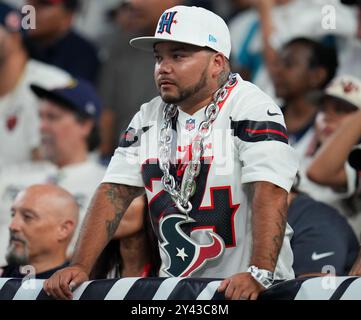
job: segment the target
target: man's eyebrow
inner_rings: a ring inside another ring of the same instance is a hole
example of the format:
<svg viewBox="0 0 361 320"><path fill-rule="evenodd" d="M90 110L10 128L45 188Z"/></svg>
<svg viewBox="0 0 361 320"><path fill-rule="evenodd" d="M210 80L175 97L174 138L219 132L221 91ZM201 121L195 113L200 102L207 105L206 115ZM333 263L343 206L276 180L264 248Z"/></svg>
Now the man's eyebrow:
<svg viewBox="0 0 361 320"><path fill-rule="evenodd" d="M188 52L197 52L203 50L204 48L191 45L189 45L179 44L171 49L171 52L181 51Z"/></svg>
<svg viewBox="0 0 361 320"><path fill-rule="evenodd" d="M35 211L29 208L23 207L18 209L20 210L19 211L22 213L27 212L25 213L30 213L32 215L36 218L40 217L39 216Z"/></svg>
<svg viewBox="0 0 361 320"><path fill-rule="evenodd" d="M173 51L190 51L190 47L187 47L183 45L179 45L174 47L170 50Z"/></svg>
<svg viewBox="0 0 361 320"><path fill-rule="evenodd" d="M176 46L175 46L170 49L170 52L184 51L187 52L196 51L196 49L180 44ZM155 47L153 51L154 54L158 54L159 53L157 49Z"/></svg>

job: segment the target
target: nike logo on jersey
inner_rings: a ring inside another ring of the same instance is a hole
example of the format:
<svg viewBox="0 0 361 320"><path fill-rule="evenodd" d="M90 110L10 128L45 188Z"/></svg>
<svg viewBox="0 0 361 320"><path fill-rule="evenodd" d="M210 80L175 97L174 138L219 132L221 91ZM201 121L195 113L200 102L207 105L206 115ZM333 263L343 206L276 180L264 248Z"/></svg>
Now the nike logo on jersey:
<svg viewBox="0 0 361 320"><path fill-rule="evenodd" d="M316 261L327 257L335 254L335 252L327 252L318 254L315 252L313 252L311 259L314 261Z"/></svg>
<svg viewBox="0 0 361 320"><path fill-rule="evenodd" d="M267 114L270 116L282 115L279 113L273 113L269 111L271 110L267 110Z"/></svg>

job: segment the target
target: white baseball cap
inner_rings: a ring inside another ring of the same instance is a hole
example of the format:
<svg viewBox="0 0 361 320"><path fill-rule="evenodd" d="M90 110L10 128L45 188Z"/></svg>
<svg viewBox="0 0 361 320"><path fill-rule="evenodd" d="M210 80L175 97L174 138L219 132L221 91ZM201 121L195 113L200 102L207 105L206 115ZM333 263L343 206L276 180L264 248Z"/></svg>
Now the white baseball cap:
<svg viewBox="0 0 361 320"><path fill-rule="evenodd" d="M334 78L324 91L323 96L325 97L329 96L330 97L334 97L340 99L349 103L360 109L361 109L361 80L353 76L349 75L345 75Z"/></svg>
<svg viewBox="0 0 361 320"><path fill-rule="evenodd" d="M221 17L210 11L200 7L179 6L175 6L164 11L159 20L154 37L141 37L135 38L130 41L130 45L136 48L152 52L156 43L168 41L184 43L194 45L201 47L207 47L221 53L229 59L231 48L231 43L229 30L225 22Z"/></svg>

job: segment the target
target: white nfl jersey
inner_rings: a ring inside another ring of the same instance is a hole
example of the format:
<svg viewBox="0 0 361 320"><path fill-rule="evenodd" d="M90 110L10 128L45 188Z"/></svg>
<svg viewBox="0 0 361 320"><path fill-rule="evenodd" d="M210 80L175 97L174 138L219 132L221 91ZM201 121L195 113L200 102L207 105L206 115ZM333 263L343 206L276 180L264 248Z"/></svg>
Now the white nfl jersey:
<svg viewBox="0 0 361 320"><path fill-rule="evenodd" d="M81 224L85 216L86 210L95 191L104 176L105 168L99 164L92 161L88 161L81 163L67 166L60 169L49 162L38 162L6 167L0 174L0 266L6 264L5 255L9 240L9 233L8 228L11 221L11 213L10 211L11 205L18 192L33 184L52 183L59 185L71 193L76 199L80 207L80 212L78 226L69 248L68 254L72 253L79 233Z"/></svg>
<svg viewBox="0 0 361 320"><path fill-rule="evenodd" d="M212 133L205 141L200 173L196 180L196 191L191 199L192 207L189 220L177 210L169 194L164 191L160 180L163 175L158 163L159 135L163 122L163 110L165 105L159 97L143 105L124 134L108 168L103 182L115 183L145 187L154 229L158 237L162 261L160 276L228 277L236 273L246 271L250 263L252 244L251 204L249 183L257 181L267 181L289 190L292 185L298 166L297 157L289 145L282 112L269 97L252 84L242 80L238 74L236 81L228 86L226 92L218 103L220 111L212 127ZM191 116L179 110L173 122L174 136L172 150L173 159L170 171L177 182L181 182L184 165L191 156L190 145L201 121L205 120L204 108ZM294 276L292 268L293 258L289 240L292 231L288 226L276 270L276 278L290 278Z"/></svg>
<svg viewBox="0 0 361 320"><path fill-rule="evenodd" d="M39 120L38 111L39 101L29 87L33 83L42 86L48 89L65 86L69 82L70 76L65 72L57 68L31 59L26 65L22 76L14 90L5 96L0 97L0 168L6 165L11 165L24 162L31 160L31 151L40 145Z"/></svg>
<svg viewBox="0 0 361 320"><path fill-rule="evenodd" d="M348 163L345 163L344 169L348 178L347 187L343 190L338 192L332 188L327 186L321 185L312 181L308 178L306 173L309 166L313 159L313 157L305 157L300 167L299 173L300 175L300 183L298 189L303 192L309 194L314 199L325 203L336 208L343 214L347 216L349 214L345 210L341 204L342 200L347 199L355 193L357 184L357 176L355 170L352 169Z"/></svg>

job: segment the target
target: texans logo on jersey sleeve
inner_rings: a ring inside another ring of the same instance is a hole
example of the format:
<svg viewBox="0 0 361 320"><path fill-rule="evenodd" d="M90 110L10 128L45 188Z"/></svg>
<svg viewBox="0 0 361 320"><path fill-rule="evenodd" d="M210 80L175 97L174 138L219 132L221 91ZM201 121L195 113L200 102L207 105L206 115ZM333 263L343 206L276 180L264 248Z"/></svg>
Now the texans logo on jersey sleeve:
<svg viewBox="0 0 361 320"><path fill-rule="evenodd" d="M133 146L131 147L136 147L140 145L140 138L142 134L147 132L152 126L147 126L138 130L131 127L128 128L125 132L121 134L119 143L119 147L126 148Z"/></svg>
<svg viewBox="0 0 361 320"><path fill-rule="evenodd" d="M178 214L172 214L162 218L159 225L160 235L164 242L161 245L162 250L167 254L169 260L169 265L166 269L162 270L171 276L180 277L184 277L192 275L195 272L203 267L207 262L218 258L223 254L225 246L221 237L212 231L206 231L210 240L210 244L203 245L196 242L181 230L180 225L195 222L195 220L191 218L187 220L186 216Z"/></svg>

